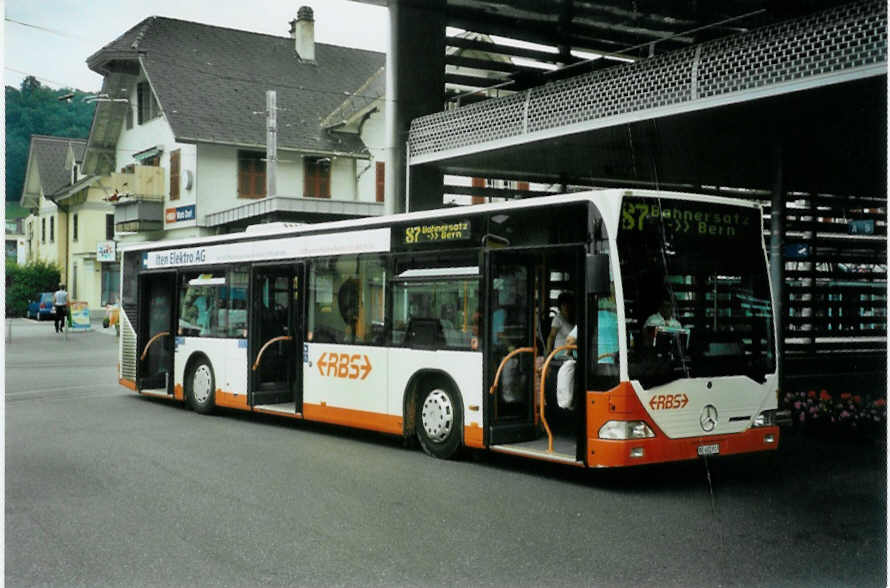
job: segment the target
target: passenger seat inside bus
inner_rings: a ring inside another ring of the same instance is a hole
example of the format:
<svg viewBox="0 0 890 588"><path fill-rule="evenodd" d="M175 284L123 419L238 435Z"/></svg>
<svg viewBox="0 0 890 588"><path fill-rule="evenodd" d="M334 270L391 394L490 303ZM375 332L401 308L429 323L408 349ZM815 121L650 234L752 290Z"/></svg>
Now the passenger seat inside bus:
<svg viewBox="0 0 890 588"><path fill-rule="evenodd" d="M411 318L407 327L404 342L405 345L411 347L434 348L440 348L445 347L446 341L443 326L439 319L433 318Z"/></svg>

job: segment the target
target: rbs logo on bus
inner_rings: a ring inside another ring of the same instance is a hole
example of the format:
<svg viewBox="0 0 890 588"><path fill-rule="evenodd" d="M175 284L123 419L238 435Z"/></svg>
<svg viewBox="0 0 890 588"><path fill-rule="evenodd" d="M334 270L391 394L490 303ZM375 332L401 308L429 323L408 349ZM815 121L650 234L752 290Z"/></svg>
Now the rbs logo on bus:
<svg viewBox="0 0 890 588"><path fill-rule="evenodd" d="M322 376L344 378L353 380L357 379L364 380L371 371L372 367L367 355L355 354L351 355L346 353L341 354L330 352L324 352L316 363L319 371Z"/></svg>

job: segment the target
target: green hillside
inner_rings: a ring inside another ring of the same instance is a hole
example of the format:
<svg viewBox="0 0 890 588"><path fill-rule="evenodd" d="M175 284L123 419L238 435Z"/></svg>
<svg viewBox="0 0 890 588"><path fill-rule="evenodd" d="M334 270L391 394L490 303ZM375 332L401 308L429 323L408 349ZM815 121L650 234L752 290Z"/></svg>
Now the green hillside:
<svg viewBox="0 0 890 588"><path fill-rule="evenodd" d="M88 104L84 100L89 94L78 90L64 89L55 90L43 86L34 77L28 76L19 88L5 86L6 110L5 114L6 132L6 178L5 187L6 201L18 202L21 196L30 143L31 134L79 138L87 138L96 104ZM74 93L70 100L59 101L59 97ZM11 213L7 206L7 216Z"/></svg>

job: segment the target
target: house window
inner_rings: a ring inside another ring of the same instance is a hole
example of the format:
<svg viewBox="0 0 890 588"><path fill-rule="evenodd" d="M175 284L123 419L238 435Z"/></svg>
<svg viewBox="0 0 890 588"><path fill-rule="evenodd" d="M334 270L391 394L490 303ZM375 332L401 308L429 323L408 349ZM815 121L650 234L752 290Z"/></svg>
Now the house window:
<svg viewBox="0 0 890 588"><path fill-rule="evenodd" d="M46 219L42 217L41 222L41 241L44 245L46 242Z"/></svg>
<svg viewBox="0 0 890 588"><path fill-rule="evenodd" d="M304 197L330 198L330 181L331 159L326 157L322 158L316 157L308 157L304 159Z"/></svg>
<svg viewBox="0 0 890 588"><path fill-rule="evenodd" d="M170 181L169 200L177 200L180 196L180 150L178 149L170 152Z"/></svg>
<svg viewBox="0 0 890 588"><path fill-rule="evenodd" d="M50 217L50 243L54 242L54 217Z"/></svg>
<svg viewBox="0 0 890 588"><path fill-rule="evenodd" d="M380 203L384 202L385 176L385 162L376 162L376 176L375 180L376 190L376 202Z"/></svg>
<svg viewBox="0 0 890 588"><path fill-rule="evenodd" d="M106 214L106 240L112 240L114 237L114 214Z"/></svg>
<svg viewBox="0 0 890 588"><path fill-rule="evenodd" d="M264 160L264 154L260 152L246 151L238 151L238 197L243 198L263 198L266 194L266 164Z"/></svg>
<svg viewBox="0 0 890 588"><path fill-rule="evenodd" d="M74 213L73 217L72 226L72 237L73 241L77 241L78 239L78 215Z"/></svg>
<svg viewBox="0 0 890 588"><path fill-rule="evenodd" d="M149 85L147 82L140 82L137 86L138 116L138 124L142 125L159 116L160 112L159 106Z"/></svg>
<svg viewBox="0 0 890 588"><path fill-rule="evenodd" d="M135 173L135 164L130 164L121 168L121 173L130 174Z"/></svg>
<svg viewBox="0 0 890 588"><path fill-rule="evenodd" d="M160 154L158 154L153 156L144 158L140 161L140 165L154 167L160 167Z"/></svg>

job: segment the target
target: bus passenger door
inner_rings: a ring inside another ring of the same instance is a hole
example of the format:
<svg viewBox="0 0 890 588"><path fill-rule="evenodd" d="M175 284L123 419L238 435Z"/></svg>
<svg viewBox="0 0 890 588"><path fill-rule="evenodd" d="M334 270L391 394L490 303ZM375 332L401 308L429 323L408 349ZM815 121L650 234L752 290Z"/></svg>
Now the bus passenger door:
<svg viewBox="0 0 890 588"><path fill-rule="evenodd" d="M300 359L298 354L303 344L303 264L289 264L270 266L253 266L251 274L251 313L249 335L249 372L248 401L251 406L266 405L275 405L290 412L301 412L302 405Z"/></svg>
<svg viewBox="0 0 890 588"><path fill-rule="evenodd" d="M137 341L138 366L137 377L137 391L151 393L173 395L173 365L175 332L174 313L176 306L176 272L171 272L140 275L138 290L140 297L137 302L140 308Z"/></svg>
<svg viewBox="0 0 890 588"><path fill-rule="evenodd" d="M534 326L534 259L529 255L508 251L488 251L487 255L486 312L486 382L485 387L490 427L490 444L513 443L535 439L534 362L535 339ZM489 393L496 377L498 382L493 394Z"/></svg>

